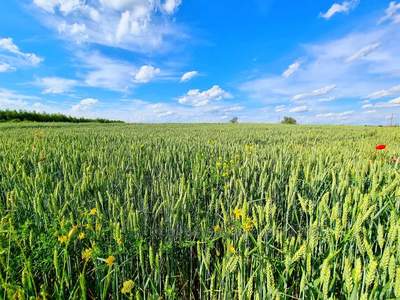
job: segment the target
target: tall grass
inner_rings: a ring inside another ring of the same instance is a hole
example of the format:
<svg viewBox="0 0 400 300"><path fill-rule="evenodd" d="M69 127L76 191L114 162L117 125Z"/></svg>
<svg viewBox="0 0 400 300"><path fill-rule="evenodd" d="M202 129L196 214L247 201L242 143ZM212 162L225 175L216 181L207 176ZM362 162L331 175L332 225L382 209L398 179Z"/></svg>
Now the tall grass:
<svg viewBox="0 0 400 300"><path fill-rule="evenodd" d="M328 127L297 127L253 125L119 125L7 126L3 124L0 128L0 293L2 299L162 299L279 299L400 298L400 178L398 128ZM388 151L375 151L376 143L387 143Z"/></svg>

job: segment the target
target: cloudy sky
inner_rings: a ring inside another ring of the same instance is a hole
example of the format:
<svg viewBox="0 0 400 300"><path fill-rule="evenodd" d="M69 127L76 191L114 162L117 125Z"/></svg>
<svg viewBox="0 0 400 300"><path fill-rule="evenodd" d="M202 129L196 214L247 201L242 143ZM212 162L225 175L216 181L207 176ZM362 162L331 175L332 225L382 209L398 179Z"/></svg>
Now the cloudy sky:
<svg viewBox="0 0 400 300"><path fill-rule="evenodd" d="M361 124L388 124L392 115L400 123L400 1L372 0L301 0L220 0L216 1L182 0L0 0L0 109L17 109L64 113L68 115L117 119L133 122L225 122L237 115L242 122L277 122L284 116L292 116L304 123Z"/></svg>

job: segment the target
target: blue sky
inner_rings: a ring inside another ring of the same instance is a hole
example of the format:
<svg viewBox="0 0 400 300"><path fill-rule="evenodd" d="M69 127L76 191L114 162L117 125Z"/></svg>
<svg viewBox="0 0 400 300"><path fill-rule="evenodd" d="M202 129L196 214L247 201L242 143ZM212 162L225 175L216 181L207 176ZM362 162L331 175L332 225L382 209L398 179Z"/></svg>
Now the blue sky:
<svg viewBox="0 0 400 300"><path fill-rule="evenodd" d="M392 115L400 122L400 1L370 0L305 0L301 1L283 0L214 1L180 0L13 0L0 2L0 109L17 109L64 113L68 115L120 119L131 122L226 122L235 115L243 122L278 122L284 115L292 116L304 123L359 124L387 124Z"/></svg>

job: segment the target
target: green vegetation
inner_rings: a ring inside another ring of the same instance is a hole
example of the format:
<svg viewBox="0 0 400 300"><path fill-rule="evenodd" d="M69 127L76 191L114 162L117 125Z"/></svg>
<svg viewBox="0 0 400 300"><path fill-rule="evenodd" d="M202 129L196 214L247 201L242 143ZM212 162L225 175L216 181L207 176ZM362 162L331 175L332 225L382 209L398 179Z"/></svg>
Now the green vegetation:
<svg viewBox="0 0 400 300"><path fill-rule="evenodd" d="M93 119L79 118L68 116L61 114L51 114L35 112L24 111L8 110L0 111L0 122L11 121L21 121L44 122L53 122L76 123L87 123L91 122L104 123L123 123L122 121L118 121L102 119Z"/></svg>
<svg viewBox="0 0 400 300"><path fill-rule="evenodd" d="M283 124L296 125L297 123L296 119L293 119L295 118L285 116L283 120L280 122Z"/></svg>
<svg viewBox="0 0 400 300"><path fill-rule="evenodd" d="M235 124L237 124L239 121L238 117L233 117L230 121L230 123Z"/></svg>
<svg viewBox="0 0 400 300"><path fill-rule="evenodd" d="M377 299L400 298L400 148L397 128L239 125L183 125L55 124L0 124L0 298L5 299L183 299ZM379 142L388 145L386 150L378 151L374 148Z"/></svg>

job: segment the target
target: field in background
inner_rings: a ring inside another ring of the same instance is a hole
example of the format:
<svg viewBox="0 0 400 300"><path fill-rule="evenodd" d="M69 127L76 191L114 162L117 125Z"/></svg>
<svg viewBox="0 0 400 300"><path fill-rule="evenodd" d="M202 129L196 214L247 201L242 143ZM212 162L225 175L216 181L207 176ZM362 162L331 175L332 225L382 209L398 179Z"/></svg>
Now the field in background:
<svg viewBox="0 0 400 300"><path fill-rule="evenodd" d="M8 124L0 124L0 298L28 299L32 296L42 299L122 299L126 298L149 299L241 299L350 298L400 298L400 149L399 128L241 125L126 125ZM387 150L375 151L376 144L387 144Z"/></svg>

